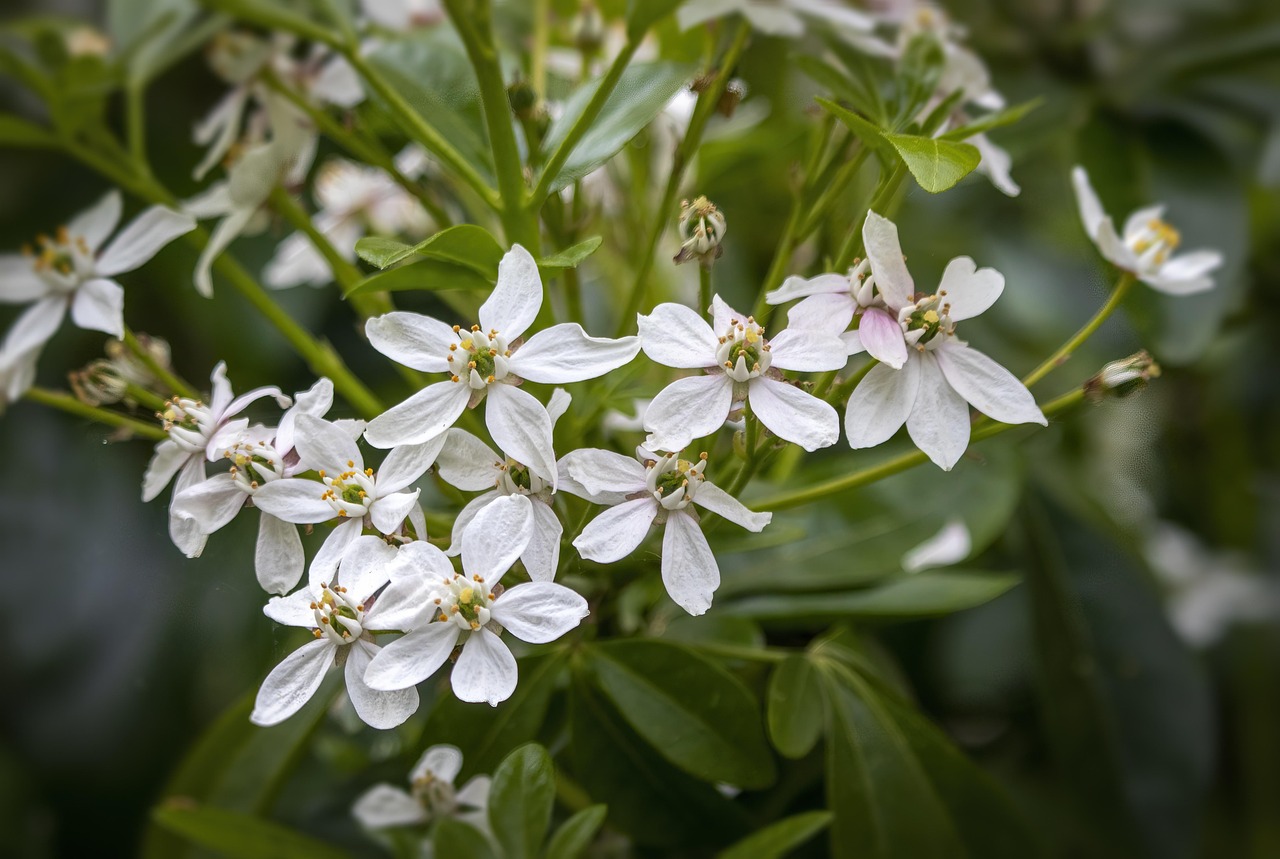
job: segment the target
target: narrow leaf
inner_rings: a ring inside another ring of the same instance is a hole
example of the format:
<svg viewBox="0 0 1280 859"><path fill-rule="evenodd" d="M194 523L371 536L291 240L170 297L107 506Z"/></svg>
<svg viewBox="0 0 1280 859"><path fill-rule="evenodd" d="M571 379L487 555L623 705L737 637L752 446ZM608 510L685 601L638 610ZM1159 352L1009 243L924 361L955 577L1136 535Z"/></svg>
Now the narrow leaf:
<svg viewBox="0 0 1280 859"><path fill-rule="evenodd" d="M195 844L213 851L229 859L349 859L349 854L327 843L271 822L245 814L209 807L178 805L157 808L153 813L153 820L160 826Z"/></svg>
<svg viewBox="0 0 1280 859"><path fill-rule="evenodd" d="M437 823L433 837L434 856L444 859L497 859L485 836L474 827L454 819L444 818Z"/></svg>
<svg viewBox="0 0 1280 859"><path fill-rule="evenodd" d="M963 140L975 135L1013 124L1019 121L1042 104L1045 99L1037 97L997 112L989 113L971 122L940 135L938 139L953 140Z"/></svg>
<svg viewBox="0 0 1280 859"><path fill-rule="evenodd" d="M543 268L575 268L601 246L604 239L600 236L594 236L576 244L554 255L538 260L538 267Z"/></svg>
<svg viewBox="0 0 1280 859"><path fill-rule="evenodd" d="M597 804L579 811L563 823L551 838L546 851L546 859L578 859L591 843L604 822L607 812L607 805Z"/></svg>
<svg viewBox="0 0 1280 859"><path fill-rule="evenodd" d="M549 755L542 746L531 743L514 750L494 772L488 807L491 828L507 859L534 859L548 830L555 798L555 770Z"/></svg>
<svg viewBox="0 0 1280 859"><path fill-rule="evenodd" d="M770 738L780 753L789 758L802 758L811 750L821 734L823 723L823 704L817 671L812 662L804 656L789 656L774 668L768 689L767 704L767 719Z"/></svg>
<svg viewBox="0 0 1280 859"><path fill-rule="evenodd" d="M794 850L808 841L830 824L832 813L828 811L814 811L795 815L773 824L745 838L719 854L716 859L783 859L792 855Z"/></svg>
<svg viewBox="0 0 1280 859"><path fill-rule="evenodd" d="M19 148L51 148L58 145L58 140L54 134L33 123L15 116L7 115L0 115L0 146L7 146Z"/></svg>
<svg viewBox="0 0 1280 859"><path fill-rule="evenodd" d="M894 151L887 141L886 136L879 128L864 118L836 103L818 96L815 100L845 126L867 146L878 152L888 156L893 156Z"/></svg>

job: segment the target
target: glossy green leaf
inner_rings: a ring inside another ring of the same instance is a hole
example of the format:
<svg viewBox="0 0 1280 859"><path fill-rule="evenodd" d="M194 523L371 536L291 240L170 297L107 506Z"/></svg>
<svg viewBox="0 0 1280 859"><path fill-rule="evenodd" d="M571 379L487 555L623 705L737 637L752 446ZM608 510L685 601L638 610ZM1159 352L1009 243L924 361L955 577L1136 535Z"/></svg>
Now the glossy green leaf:
<svg viewBox="0 0 1280 859"><path fill-rule="evenodd" d="M634 41L640 40L652 26L668 15L672 14L685 0L627 0L626 25L628 38Z"/></svg>
<svg viewBox="0 0 1280 859"><path fill-rule="evenodd" d="M597 804L581 810L569 818L556 830L547 846L545 855L546 859L579 859L590 844L603 824L607 814L607 805Z"/></svg>
<svg viewBox="0 0 1280 859"><path fill-rule="evenodd" d="M594 236L575 244L564 250L551 256L538 260L538 267L543 268L575 268L601 246L604 239L600 236Z"/></svg>
<svg viewBox="0 0 1280 859"><path fill-rule="evenodd" d="M796 655L788 657L773 668L767 695L767 721L770 739L781 754L790 758L802 758L813 748L821 734L823 726L823 698L817 670L808 658Z"/></svg>
<svg viewBox="0 0 1280 859"><path fill-rule="evenodd" d="M555 799L555 769L550 757L541 745L532 743L520 747L507 756L494 772L488 807L490 826L507 859L532 859L537 855L549 827Z"/></svg>
<svg viewBox="0 0 1280 859"><path fill-rule="evenodd" d="M818 96L815 101L850 130L863 144L884 155L893 156L895 150L888 142L884 133L876 126L866 119L854 112L832 101Z"/></svg>
<svg viewBox="0 0 1280 859"><path fill-rule="evenodd" d="M588 658L597 686L612 702L630 725L672 764L706 781L756 788L769 786L775 775L773 759L764 738L757 701L739 680L720 666L684 646L656 640L631 639L613 642L588 649Z"/></svg>
<svg viewBox="0 0 1280 859"><path fill-rule="evenodd" d="M356 242L356 253L361 259L380 269L386 269L413 256L418 256L442 261L469 268L493 281L496 280L498 265L504 252L497 240L484 228L469 223L450 227L416 244L410 245L382 237L363 237Z"/></svg>
<svg viewBox="0 0 1280 859"><path fill-rule="evenodd" d="M793 854L794 850L807 842L829 825L832 818L830 811L814 811L795 815L777 822L751 835L718 854L716 859L785 859Z"/></svg>
<svg viewBox="0 0 1280 859"><path fill-rule="evenodd" d="M157 809L152 813L155 823L185 840L231 859L350 859L350 854L328 843L251 815L205 806L171 804Z"/></svg>
<svg viewBox="0 0 1280 859"><path fill-rule="evenodd" d="M883 138L893 146L921 187L931 193L939 193L952 187L977 167L981 159L979 151L970 144L911 135L886 133Z"/></svg>
<svg viewBox="0 0 1280 859"><path fill-rule="evenodd" d="M474 827L460 821L446 818L439 821L433 834L434 856L446 859L497 859L491 846L483 834Z"/></svg>

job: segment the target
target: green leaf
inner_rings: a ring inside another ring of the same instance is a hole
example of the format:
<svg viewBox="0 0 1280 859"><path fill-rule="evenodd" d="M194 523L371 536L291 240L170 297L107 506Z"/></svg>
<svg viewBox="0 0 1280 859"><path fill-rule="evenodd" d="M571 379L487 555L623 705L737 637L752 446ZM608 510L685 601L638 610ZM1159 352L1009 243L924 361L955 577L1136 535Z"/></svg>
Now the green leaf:
<svg viewBox="0 0 1280 859"><path fill-rule="evenodd" d="M777 822L751 835L718 854L717 859L784 859L792 854L794 850L805 843L830 824L833 815L828 811L814 811L795 815Z"/></svg>
<svg viewBox="0 0 1280 859"><path fill-rule="evenodd" d="M532 859L536 857L549 827L555 799L555 771L550 756L541 745L531 743L517 749L507 756L494 773L488 807L488 813L491 829L503 851L504 859Z"/></svg>
<svg viewBox="0 0 1280 859"><path fill-rule="evenodd" d="M666 62L632 64L623 73L616 87L589 128L580 139L548 190L553 193L581 178L609 160L656 117L670 100L691 79L692 67L686 64ZM553 153L582 114L601 81L597 79L581 86L567 101L562 114L551 126L543 143L544 158Z"/></svg>
<svg viewBox="0 0 1280 859"><path fill-rule="evenodd" d="M200 0L204 5L212 10L222 12L269 30L280 30L300 36L305 39L334 46L338 45L339 39L328 28L295 11L287 5L276 0Z"/></svg>
<svg viewBox="0 0 1280 859"><path fill-rule="evenodd" d="M464 224L447 228L414 245L409 245L390 239L379 237L363 237L356 242L356 253L361 259L380 269L386 269L413 256L435 259L471 269L488 279L490 283L496 281L498 266L504 252L502 247L488 231L476 225Z"/></svg>
<svg viewBox="0 0 1280 859"><path fill-rule="evenodd" d="M192 843L214 851L229 859L349 859L350 854L325 842L265 820L245 814L211 807L175 804L155 809L152 816L156 824Z"/></svg>
<svg viewBox="0 0 1280 859"><path fill-rule="evenodd" d="M916 116L936 92L944 67L944 58L942 48L935 36L925 31L911 37L898 65L899 69L897 80L902 95L898 110L898 121L904 122Z"/></svg>
<svg viewBox="0 0 1280 859"><path fill-rule="evenodd" d="M1045 102L1040 96L1005 109L987 114L971 122L940 135L938 139L953 140L963 140L973 136L1016 123Z"/></svg>
<svg viewBox="0 0 1280 859"><path fill-rule="evenodd" d="M764 739L758 702L738 679L721 667L684 646L656 640L631 639L591 647L586 651L597 685L615 705L629 724L672 764L708 782L724 782L741 787L758 788L770 785L775 777L773 758Z"/></svg>
<svg viewBox="0 0 1280 859"><path fill-rule="evenodd" d="M845 126L867 146L885 156L894 157L895 151L886 139L886 135L876 126L861 116L834 102L821 97L816 97L815 101Z"/></svg>
<svg viewBox="0 0 1280 859"><path fill-rule="evenodd" d="M970 144L911 135L887 133L883 136L896 150L923 190L936 194L951 188L978 166L981 159L978 149Z"/></svg>
<svg viewBox="0 0 1280 859"><path fill-rule="evenodd" d="M545 859L578 859L590 844L603 824L607 813L607 805L597 804L579 811L563 823L554 834L548 844Z"/></svg>
<svg viewBox="0 0 1280 859"><path fill-rule="evenodd" d="M345 293L344 297L372 292L420 290L432 291L443 290L475 290L488 292L495 283L470 267L428 258L370 275L357 283Z"/></svg>
<svg viewBox="0 0 1280 859"><path fill-rule="evenodd" d="M433 836L434 856L444 859L497 859L489 843L483 834L474 827L455 819L444 818L437 823Z"/></svg>
<svg viewBox="0 0 1280 859"><path fill-rule="evenodd" d="M674 12L685 0L628 0L626 15L626 28L628 39L634 42L639 41L655 23Z"/></svg>
<svg viewBox="0 0 1280 859"><path fill-rule="evenodd" d="M604 239L600 236L594 236L576 244L554 255L538 260L539 268L552 268L556 269L575 268L601 246Z"/></svg>
<svg viewBox="0 0 1280 859"><path fill-rule="evenodd" d="M7 115L0 115L0 146L7 146L21 148L49 148L58 146L58 139L54 134L35 124L15 116Z"/></svg>
<svg viewBox="0 0 1280 859"><path fill-rule="evenodd" d="M780 753L787 757L797 759L804 757L815 745L822 731L823 723L823 703L817 670L808 658L796 655L788 657L774 668L769 684L767 698L767 719L770 738Z"/></svg>

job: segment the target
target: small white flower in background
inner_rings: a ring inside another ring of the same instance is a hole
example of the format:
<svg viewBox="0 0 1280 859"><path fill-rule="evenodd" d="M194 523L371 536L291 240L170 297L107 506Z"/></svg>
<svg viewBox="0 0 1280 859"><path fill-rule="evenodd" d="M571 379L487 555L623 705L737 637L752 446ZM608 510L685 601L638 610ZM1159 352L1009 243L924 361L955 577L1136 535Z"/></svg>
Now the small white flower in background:
<svg viewBox="0 0 1280 859"><path fill-rule="evenodd" d="M882 54L884 50L882 43L871 35L875 23L871 17L836 0L700 0L685 3L676 11L680 28L685 30L715 18L735 14L743 15L754 29L771 36L794 37L804 35L806 28L806 19L811 19L829 27L852 44L872 53Z"/></svg>
<svg viewBox="0 0 1280 859"><path fill-rule="evenodd" d="M687 200L682 201L678 225L683 244L674 258L676 264L697 260L704 266L708 266L723 253L722 241L726 230L726 218L705 196L699 196L691 202Z"/></svg>
<svg viewBox="0 0 1280 859"><path fill-rule="evenodd" d="M1172 295L1187 295L1211 289L1214 285L1209 273L1221 266L1223 259L1219 251L1199 250L1173 256L1181 241L1179 232L1163 220L1164 205L1155 205L1134 211L1125 221L1123 234L1118 234L1110 216L1105 213L1083 167L1076 166L1071 174L1082 221L1088 235L1105 258L1121 269L1129 272L1158 291Z"/></svg>
<svg viewBox="0 0 1280 859"><path fill-rule="evenodd" d="M495 499L478 512L464 534L461 558L463 573L458 575L444 553L427 543L412 543L400 548L388 594L401 588L401 570L411 583L421 576L435 581L434 599L405 627L406 635L384 647L368 668L365 678L371 688L390 690L411 688L432 675L448 660L461 640L462 647L450 677L452 690L461 701L497 704L511 696L517 684L517 661L500 636L504 629L519 639L536 645L553 641L579 625L588 612L586 600L568 587L549 581L526 582L503 591L498 582L524 551L533 527L533 504L526 496L517 494Z"/></svg>
<svg viewBox="0 0 1280 859"><path fill-rule="evenodd" d="M440 819L455 818L484 831L488 829L487 812L491 782L488 775L476 775L458 790L454 784L462 765L462 753L455 746L440 744L428 748L411 771L409 777L409 792L384 783L376 785L364 793L353 806L352 813L361 825L370 830L429 824Z"/></svg>
<svg viewBox="0 0 1280 859"><path fill-rule="evenodd" d="M969 530L963 519L956 518L947 521L937 533L903 555L902 564L904 571L908 573L956 564L968 558L972 550L972 538Z"/></svg>
<svg viewBox="0 0 1280 859"><path fill-rule="evenodd" d="M0 379L5 380L0 392L0 404L20 398L32 384L40 352L59 327L68 310L76 326L123 338L123 289L113 278L141 267L167 244L196 227L193 218L161 206L150 207L108 241L119 222L123 205L118 191L113 191L51 236L39 235L36 248L17 254L0 254L0 303L17 304L33 302L15 321L0 346Z"/></svg>
<svg viewBox="0 0 1280 859"><path fill-rule="evenodd" d="M678 454L660 455L638 447L636 459L601 449L580 449L567 454L561 462L566 474L563 490L610 507L591 521L573 543L583 558L601 563L613 563L631 554L644 540L653 524L664 525L661 573L668 595L683 609L694 616L706 613L721 579L718 566L691 503L757 533L771 521L772 513L755 513L704 477L707 459L705 452L696 463L680 459Z"/></svg>
<svg viewBox="0 0 1280 859"><path fill-rule="evenodd" d="M469 432L452 427L444 436L445 441L436 462L439 477L463 491L486 491L466 504L455 519L448 555L454 556L462 552L463 536L479 511L498 498L515 494L527 496L532 502L532 528L527 546L521 555L521 561L533 581L552 581L557 569L563 528L553 509L554 491L550 483L531 471L527 466L511 458L499 456L481 440ZM571 397L562 389L555 389L547 407L553 426L568 407Z"/></svg>
<svg viewBox="0 0 1280 859"><path fill-rule="evenodd" d="M388 581L390 566L398 551L377 536L358 537L343 557L336 580L314 582L286 597L273 597L264 609L265 615L282 625L313 629L314 638L281 661L262 682L250 719L256 724L266 726L280 723L297 712L315 694L329 669L335 665L344 668L347 693L359 718L374 728L389 729L402 723L419 708L418 692L412 688L389 692L370 689L364 682L365 671L380 649L371 639L374 632L401 630L430 596L430 583L423 577L402 580L399 588L378 593Z"/></svg>
<svg viewBox="0 0 1280 859"><path fill-rule="evenodd" d="M361 535L365 527L371 527L384 535L395 535L407 518L412 521L417 539L425 539L425 528L418 503L419 489L408 489L432 465L444 440L439 438L423 444L399 446L390 452L378 470L366 466L354 436L346 427L305 414L295 420L294 441L301 464L296 471L316 471L318 478L284 477L263 485L254 493L253 501L262 511L292 524L315 524L340 520L311 562L310 575L313 581L329 578L349 548Z"/></svg>
<svg viewBox="0 0 1280 859"><path fill-rule="evenodd" d="M365 329L374 348L398 363L428 373L449 373L450 379L432 384L370 422L365 437L375 447L422 443L442 435L468 407L487 399L485 418L491 437L507 455L528 466L532 472L555 487L558 478L552 442L552 422L541 402L518 387L522 380L550 384L566 384L598 377L631 361L639 350L638 337L614 339L590 337L577 323L560 323L535 334L526 341L521 338L537 316L543 300L543 286L534 258L517 244L501 260L496 287L479 309L479 323L468 330L414 313L395 312L369 320Z"/></svg>
<svg viewBox="0 0 1280 859"><path fill-rule="evenodd" d="M706 375L686 377L671 383L654 397L645 412L645 429L651 433L645 444L652 449L679 450L721 428L737 403L746 401L759 421L778 437L811 451L834 444L839 434L838 415L830 405L782 379L779 369L807 372L839 370L847 363L848 349L838 334L849 321L802 329L792 327L767 340L763 328L752 319L730 308L717 295L713 299L713 326L688 307L672 303L659 304L649 316L637 316L642 345L647 357L668 367L705 370Z"/></svg>
<svg viewBox="0 0 1280 859"><path fill-rule="evenodd" d="M248 426L248 418L236 417L253 402L267 396L273 397L280 408L288 408L292 401L275 386L260 387L238 397L234 396L226 375L226 362L219 362L211 374L211 397L209 403L175 396L160 416L169 438L159 442L144 474L142 500L150 502L177 476L173 492L174 499L206 478L206 463L220 459L224 451L236 443ZM171 503L169 521L170 536L177 547L190 557L198 557L208 537L195 522L180 515Z"/></svg>
<svg viewBox="0 0 1280 859"><path fill-rule="evenodd" d="M375 24L395 32L404 32L415 28L434 25L442 21L444 14L440 0L360 0L360 6L365 16Z"/></svg>

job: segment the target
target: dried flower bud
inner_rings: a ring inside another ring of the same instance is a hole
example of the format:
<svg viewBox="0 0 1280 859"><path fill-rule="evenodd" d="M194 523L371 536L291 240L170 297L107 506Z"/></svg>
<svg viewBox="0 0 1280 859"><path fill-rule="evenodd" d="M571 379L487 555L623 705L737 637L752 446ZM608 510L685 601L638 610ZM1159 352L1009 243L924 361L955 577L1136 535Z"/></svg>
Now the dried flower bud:
<svg viewBox="0 0 1280 859"><path fill-rule="evenodd" d="M703 266L710 266L723 252L721 242L726 229L726 219L705 196L699 196L691 202L682 200L679 227L683 243L680 251L673 259L678 264L697 259Z"/></svg>
<svg viewBox="0 0 1280 859"><path fill-rule="evenodd" d="M745 97L747 93L747 85L741 78L733 78L727 84L717 104L717 111L726 118L732 117L738 105Z"/></svg>
<svg viewBox="0 0 1280 859"><path fill-rule="evenodd" d="M1101 371L1084 384L1085 393L1091 399L1097 401L1109 396L1122 398L1145 388L1149 380L1159 376L1162 370L1149 353L1144 350L1128 358L1107 364Z"/></svg>

